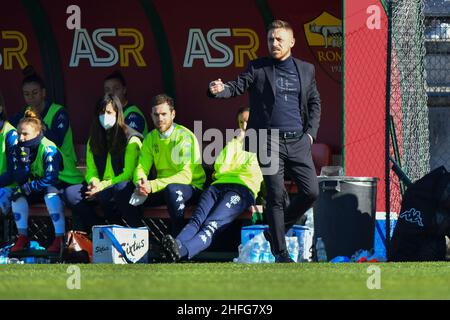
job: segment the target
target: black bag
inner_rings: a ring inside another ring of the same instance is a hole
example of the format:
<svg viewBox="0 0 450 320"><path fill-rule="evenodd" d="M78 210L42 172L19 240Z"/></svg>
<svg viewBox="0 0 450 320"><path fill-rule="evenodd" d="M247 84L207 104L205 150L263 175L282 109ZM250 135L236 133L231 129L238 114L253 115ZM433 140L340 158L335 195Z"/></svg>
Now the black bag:
<svg viewBox="0 0 450 320"><path fill-rule="evenodd" d="M391 261L436 261L445 260L446 252L446 246L445 235L450 236L450 174L443 166L434 170L408 187L404 195L400 212L391 242L388 259Z"/></svg>

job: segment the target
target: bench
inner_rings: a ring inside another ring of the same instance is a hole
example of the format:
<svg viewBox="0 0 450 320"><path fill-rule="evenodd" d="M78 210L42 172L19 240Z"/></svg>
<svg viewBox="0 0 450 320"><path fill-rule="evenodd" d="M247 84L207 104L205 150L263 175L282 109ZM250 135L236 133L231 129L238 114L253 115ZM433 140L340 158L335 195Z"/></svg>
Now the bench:
<svg viewBox="0 0 450 320"><path fill-rule="evenodd" d="M170 219L169 214L165 205L160 206L150 207L145 207L143 213L143 218L166 219ZM29 217L49 217L46 207L44 203L38 203L40 204L35 204L29 207ZM249 208L240 215L237 219L252 219L253 213L258 212L262 212L262 205L258 205L253 207ZM195 210L195 206L188 206L185 210L185 218L190 219L194 210ZM72 215L71 210L66 207L65 210L65 217L69 219Z"/></svg>
<svg viewBox="0 0 450 320"><path fill-rule="evenodd" d="M322 167L331 165L332 161L332 154L331 149L328 145L320 143L316 143L312 145L312 153L317 175L319 175ZM166 206L157 206L159 207L145 208L144 211L144 217L150 218L169 219L169 215ZM82 144L75 144L75 150L79 160L77 166L85 174L86 145ZM39 204L30 206L30 216L48 216L46 209L44 204ZM257 208L250 208L242 213L239 217L239 219L247 219L251 220L254 212L262 212L262 207L258 206ZM287 192L292 194L297 193L297 185L292 181L286 180L285 184ZM185 213L186 218L190 218L195 207L187 207ZM65 213L66 217L71 217L71 211L66 208Z"/></svg>
<svg viewBox="0 0 450 320"><path fill-rule="evenodd" d="M44 203L31 205L29 211L30 222L29 225L31 230L30 234L41 243L49 241L53 233L53 227ZM263 206L255 206L243 212L236 220L232 229L230 239L226 238L224 242L228 242L230 247L236 248L235 243L240 241L240 228L245 225L251 225L254 213L263 213ZM162 228L166 228L165 221L169 221L170 217L166 206L159 206L155 207L145 207L143 214L143 221L147 222L151 221L151 224L158 223ZM331 164L331 151L330 147L324 144L313 144L312 149L313 160L315 165L317 174L319 174L322 166L326 166ZM11 216L7 219L3 219L3 239L9 241L14 234L15 224ZM76 152L80 160L78 164L78 168L85 173L85 145L76 145ZM288 193L297 193L297 186L291 181L287 180L285 184ZM185 218L190 219L195 208L196 207L190 206L185 209ZM68 222L67 227L69 228L72 215L70 209L66 208L64 213ZM224 248L219 245L215 251L220 251ZM207 169L211 172L211 167Z"/></svg>

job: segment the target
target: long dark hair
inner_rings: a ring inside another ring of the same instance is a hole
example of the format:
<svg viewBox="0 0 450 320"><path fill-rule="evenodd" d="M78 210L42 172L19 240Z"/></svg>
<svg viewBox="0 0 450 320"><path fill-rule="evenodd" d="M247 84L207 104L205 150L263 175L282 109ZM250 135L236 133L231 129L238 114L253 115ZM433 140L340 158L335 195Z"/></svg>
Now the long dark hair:
<svg viewBox="0 0 450 320"><path fill-rule="evenodd" d="M92 123L90 133L90 140L89 145L93 154L96 156L105 156L108 152L116 156L125 150L127 143L128 128L125 123L124 120L122 105L119 98L115 95L107 94L97 103L95 114L95 118ZM115 126L108 130L105 130L101 125L99 119L99 115L103 114L108 104L111 103L116 113L117 113Z"/></svg>

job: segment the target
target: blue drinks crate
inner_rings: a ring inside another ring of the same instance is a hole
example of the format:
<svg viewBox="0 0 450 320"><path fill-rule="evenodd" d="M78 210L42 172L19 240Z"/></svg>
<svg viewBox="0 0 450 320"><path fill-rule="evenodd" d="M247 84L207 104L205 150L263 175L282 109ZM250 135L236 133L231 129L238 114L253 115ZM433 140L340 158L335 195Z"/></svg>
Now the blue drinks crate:
<svg viewBox="0 0 450 320"><path fill-rule="evenodd" d="M386 233L386 212L377 212L376 217L374 235L374 252L375 254L386 258L386 249L385 245ZM391 239L397 222L397 214L391 212L390 217L390 237Z"/></svg>
<svg viewBox="0 0 450 320"><path fill-rule="evenodd" d="M312 261L312 254L310 249L313 243L313 230L307 227L299 225L294 225L286 234L287 237L297 237L299 245L299 249L298 258L299 262L303 262ZM242 247L253 238L258 235L264 232L264 230L268 230L268 225L252 225L241 228L241 241Z"/></svg>
<svg viewBox="0 0 450 320"><path fill-rule="evenodd" d="M249 241L257 235L263 232L264 232L264 230L268 229L268 225L253 225L249 226L246 226L241 229L241 243L243 246Z"/></svg>

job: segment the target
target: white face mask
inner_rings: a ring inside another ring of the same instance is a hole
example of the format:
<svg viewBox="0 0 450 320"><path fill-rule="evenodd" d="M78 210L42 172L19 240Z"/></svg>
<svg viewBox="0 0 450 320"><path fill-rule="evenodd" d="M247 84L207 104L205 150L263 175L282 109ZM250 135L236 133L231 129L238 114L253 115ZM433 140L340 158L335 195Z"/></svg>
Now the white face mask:
<svg viewBox="0 0 450 320"><path fill-rule="evenodd" d="M105 130L107 130L111 128L115 125L116 121L116 120L115 116L104 114L100 115L99 114L99 119L100 123Z"/></svg>

